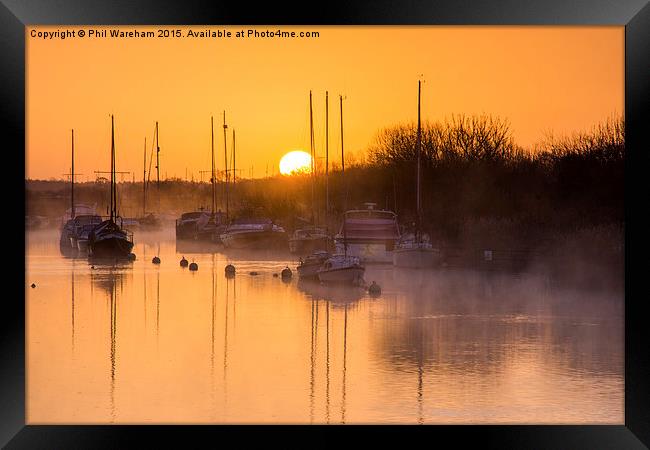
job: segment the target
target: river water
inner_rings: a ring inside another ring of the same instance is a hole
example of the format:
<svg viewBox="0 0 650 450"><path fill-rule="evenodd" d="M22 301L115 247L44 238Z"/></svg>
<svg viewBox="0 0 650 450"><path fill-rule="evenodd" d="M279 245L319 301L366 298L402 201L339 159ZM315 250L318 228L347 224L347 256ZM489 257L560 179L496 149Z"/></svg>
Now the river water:
<svg viewBox="0 0 650 450"><path fill-rule="evenodd" d="M456 270L420 271L368 265L365 278L382 286L381 296L372 298L361 288L334 288L298 281L295 258L288 254L250 253L246 254L200 253L197 248L177 248L173 228L147 235L135 234L137 261L119 265L91 265L86 258L74 259L60 255L57 230L27 232L26 275L27 422L33 424L66 423L392 423L420 424L575 423L620 424L624 422L624 302L622 290L605 292L554 286L543 274L493 274ZM178 266L182 255L200 266L193 273ZM295 274L289 283L274 275L288 265ZM223 268L229 263L236 265L237 276L226 279ZM151 264L154 254L161 257L161 265Z"/></svg>

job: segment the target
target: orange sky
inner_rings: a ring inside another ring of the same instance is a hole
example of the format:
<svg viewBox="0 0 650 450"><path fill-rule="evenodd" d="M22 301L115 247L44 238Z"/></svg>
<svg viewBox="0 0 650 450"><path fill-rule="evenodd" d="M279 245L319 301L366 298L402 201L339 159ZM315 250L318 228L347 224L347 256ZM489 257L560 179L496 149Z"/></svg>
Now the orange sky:
<svg viewBox="0 0 650 450"><path fill-rule="evenodd" d="M210 114L214 114L217 169L223 169L222 110L226 110L228 125L236 130L237 165L258 177L275 171L282 155L293 149L309 149L308 90L314 91L314 116L317 155L324 155L324 92L330 91L330 152L340 152L338 93L344 94L344 127L346 152L362 153L380 128L417 119L417 78L423 73L422 120L438 120L457 113L497 115L509 119L517 142L528 147L541 139L546 131L567 133L588 128L607 117L624 113L624 27L390 27L268 26L258 30L319 31L319 38L286 39L270 38L73 38L48 40L30 36L32 29L40 31L104 29L96 27L27 27L26 73L27 123L26 178L60 178L70 167L70 129L75 128L75 172L84 174L78 180L94 179L93 170L110 170L110 114L115 114L117 170L135 172L136 181L142 178L144 137L150 146L156 119L160 126L161 175L185 177L186 170L199 180L199 170L210 170ZM122 27L123 31L155 31L161 27ZM203 31L208 27L174 26L167 29ZM226 27L233 33L254 27Z"/></svg>

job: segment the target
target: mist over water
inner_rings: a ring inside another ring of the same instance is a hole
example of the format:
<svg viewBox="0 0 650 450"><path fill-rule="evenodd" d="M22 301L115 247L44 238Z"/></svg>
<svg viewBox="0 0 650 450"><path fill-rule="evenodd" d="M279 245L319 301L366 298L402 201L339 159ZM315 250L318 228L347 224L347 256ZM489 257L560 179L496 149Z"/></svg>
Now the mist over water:
<svg viewBox="0 0 650 450"><path fill-rule="evenodd" d="M212 253L220 249L176 242L171 228L155 233L134 235L136 262L92 267L90 261L60 255L57 230L29 231L26 236L27 422L32 423L575 423L624 423L624 299L622 283L560 283L532 261L528 272L486 272L458 269L410 270L368 265L364 279L382 286L382 295L373 298L361 288L330 287L297 279L297 258L286 252ZM181 256L200 265L196 273L179 267ZM274 275L288 265L295 274L289 283ZM223 269L229 262L237 267L237 276L227 280ZM590 264L575 262L578 271L588 271ZM158 267L150 262L156 254L162 261ZM614 282L623 273L611 272Z"/></svg>

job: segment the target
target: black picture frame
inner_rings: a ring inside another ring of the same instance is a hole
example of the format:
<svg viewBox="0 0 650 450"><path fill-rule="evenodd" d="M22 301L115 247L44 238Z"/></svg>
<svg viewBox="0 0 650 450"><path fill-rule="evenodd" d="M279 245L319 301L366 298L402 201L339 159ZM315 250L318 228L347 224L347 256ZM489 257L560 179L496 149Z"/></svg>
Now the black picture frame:
<svg viewBox="0 0 650 450"><path fill-rule="evenodd" d="M471 443L492 448L643 448L650 445L650 363L650 342L644 307L649 298L643 259L648 253L648 220L643 216L648 188L643 172L648 166L647 110L650 97L650 6L646 0L547 0L538 2L510 0L487 1L453 0L395 2L366 0L354 2L334 1L297 5L282 5L275 1L263 3L153 0L104 2L97 0L3 0L0 4L0 52L3 62L0 72L0 110L2 115L5 176L2 181L6 200L15 201L4 220L5 235L25 236L14 212L25 206L25 198L14 194L24 178L25 120L25 26L41 24L208 24L421 25L625 25L625 109L626 126L625 225L625 424L618 426L382 426L307 427L263 426L34 426L25 424L25 277L7 275L7 282L16 288L15 295L5 294L3 301L0 370L2 398L0 409L0 443L7 448L129 448L139 441L151 448L162 446L197 447L191 444L198 438L210 446L227 445L225 438L234 438L238 446L244 446L252 440L264 443L275 439L286 445L308 445L346 442L350 433L364 432L364 438L390 445L408 443L404 437L424 439L433 445L443 441L456 447ZM5 256L8 269L18 272L24 268L24 240L8 239L15 247Z"/></svg>

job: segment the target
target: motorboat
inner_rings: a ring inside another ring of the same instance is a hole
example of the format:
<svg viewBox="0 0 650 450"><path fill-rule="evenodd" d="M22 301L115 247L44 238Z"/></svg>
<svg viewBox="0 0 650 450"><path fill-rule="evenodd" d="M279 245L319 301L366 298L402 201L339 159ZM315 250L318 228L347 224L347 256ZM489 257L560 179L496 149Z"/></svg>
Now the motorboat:
<svg viewBox="0 0 650 450"><path fill-rule="evenodd" d="M347 254L358 257L363 263L393 263L393 251L400 238L400 233L396 214L392 211L375 209L376 203L365 203L366 209L359 209L349 210L345 212L340 232L335 237L336 253L344 253L344 239L347 245ZM344 227L347 234L346 238L343 231Z"/></svg>

